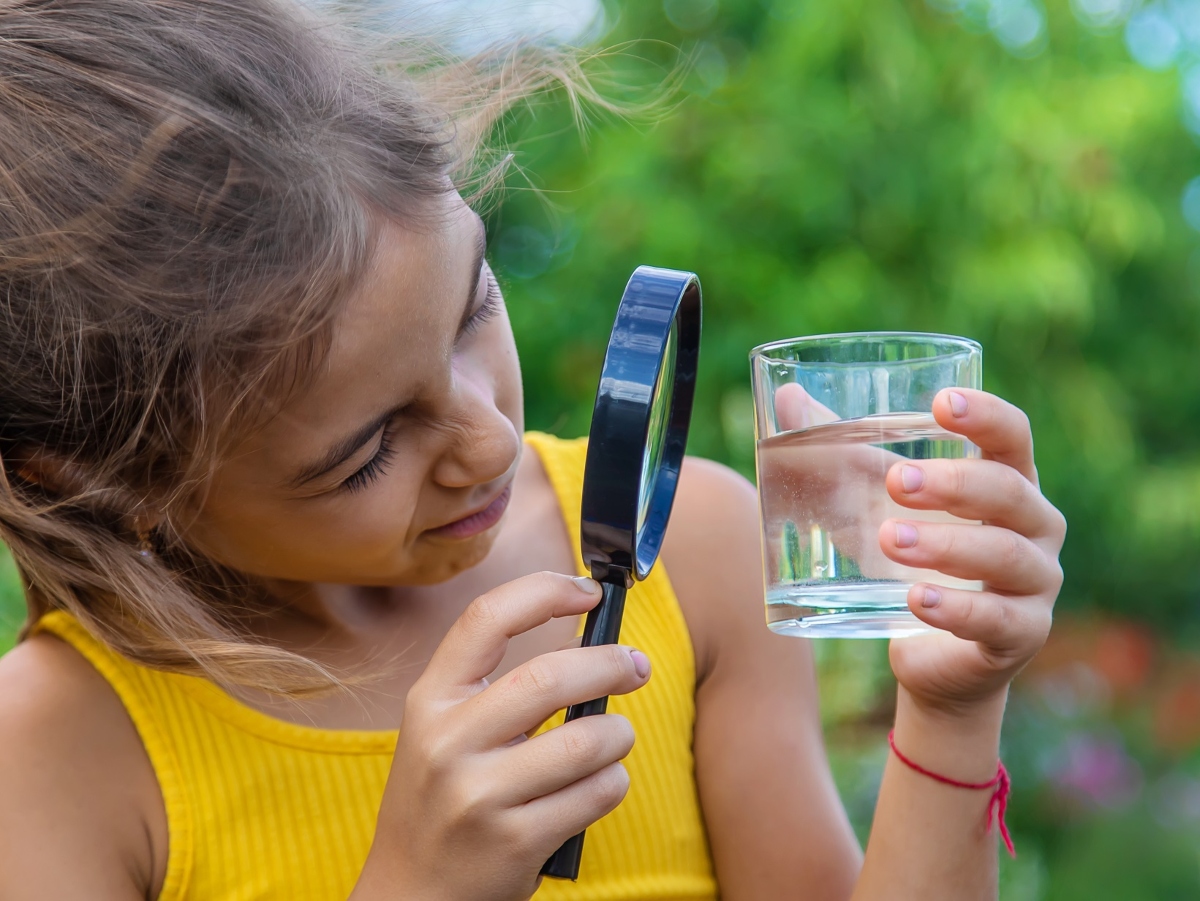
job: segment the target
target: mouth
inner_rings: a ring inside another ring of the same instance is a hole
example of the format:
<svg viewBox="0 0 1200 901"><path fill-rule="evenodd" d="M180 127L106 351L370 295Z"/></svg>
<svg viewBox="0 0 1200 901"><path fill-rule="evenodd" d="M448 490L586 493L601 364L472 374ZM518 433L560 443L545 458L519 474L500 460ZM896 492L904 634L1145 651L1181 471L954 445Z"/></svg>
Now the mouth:
<svg viewBox="0 0 1200 901"><path fill-rule="evenodd" d="M427 535L453 539L463 539L472 537L486 531L496 525L502 517L510 501L512 487L510 483L484 507L462 518L428 531Z"/></svg>

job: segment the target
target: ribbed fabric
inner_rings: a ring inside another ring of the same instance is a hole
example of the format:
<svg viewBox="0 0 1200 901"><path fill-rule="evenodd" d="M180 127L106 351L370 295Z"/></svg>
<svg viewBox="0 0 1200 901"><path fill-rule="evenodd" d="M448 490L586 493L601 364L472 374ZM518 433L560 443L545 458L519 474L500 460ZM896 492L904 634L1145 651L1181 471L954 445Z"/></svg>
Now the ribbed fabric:
<svg viewBox="0 0 1200 901"><path fill-rule="evenodd" d="M368 852L397 737L394 731L325 730L288 723L253 710L204 680L151 670L120 658L87 633L75 619L60 611L46 615L37 627L72 644L116 690L144 744L164 797L170 844L162 901L307 901L341 901L349 896ZM621 641L643 649L653 660L654 676L648 686L631 696L611 699L610 711L623 713L634 724L638 741L626 763L633 783L624 804L589 830L579 882L545 881L535 896L538 901L715 901L717 893L695 785L692 740L694 717L694 661L688 629L662 565L629 593ZM579 506L586 445L531 433L526 440L540 455L561 504L578 553ZM561 712L543 728L562 724Z"/></svg>

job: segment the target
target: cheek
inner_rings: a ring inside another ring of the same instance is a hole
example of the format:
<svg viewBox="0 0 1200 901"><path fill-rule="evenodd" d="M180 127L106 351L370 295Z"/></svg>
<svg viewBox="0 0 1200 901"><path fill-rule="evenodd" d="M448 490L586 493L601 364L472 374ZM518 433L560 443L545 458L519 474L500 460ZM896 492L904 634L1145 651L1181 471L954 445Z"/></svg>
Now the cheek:
<svg viewBox="0 0 1200 901"><path fill-rule="evenodd" d="M400 473L392 473L360 492L285 504L255 503L247 498L212 497L184 538L191 546L220 563L245 572L266 577L316 581L336 581L390 574L398 566L403 566L420 486Z"/></svg>

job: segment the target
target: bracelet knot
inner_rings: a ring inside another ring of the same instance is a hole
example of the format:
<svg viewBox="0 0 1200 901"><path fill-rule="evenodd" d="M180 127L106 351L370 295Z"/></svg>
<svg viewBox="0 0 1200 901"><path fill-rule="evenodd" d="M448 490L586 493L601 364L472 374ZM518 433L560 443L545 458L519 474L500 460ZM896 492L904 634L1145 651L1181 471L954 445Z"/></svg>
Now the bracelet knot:
<svg viewBox="0 0 1200 901"><path fill-rule="evenodd" d="M992 779L985 782L965 782L948 777L929 770L907 757L895 745L894 730L888 734L888 742L891 750L900 762L916 772L940 783L958 788L973 790L993 790L986 813L986 826L989 834L995 819L1005 847L1011 857L1016 858L1015 849L1005 821L1005 816L1011 788L1011 779L1002 761L998 761L996 774Z"/></svg>

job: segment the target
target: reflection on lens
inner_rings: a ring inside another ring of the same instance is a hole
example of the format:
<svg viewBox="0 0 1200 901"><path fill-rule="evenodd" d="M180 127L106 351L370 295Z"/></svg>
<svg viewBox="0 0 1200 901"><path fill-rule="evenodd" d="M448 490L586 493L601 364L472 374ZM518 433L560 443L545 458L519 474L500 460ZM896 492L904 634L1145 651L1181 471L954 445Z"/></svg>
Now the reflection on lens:
<svg viewBox="0 0 1200 901"><path fill-rule="evenodd" d="M647 519L656 484L664 449L675 380L674 378L677 358L677 322L673 322L664 349L663 358L652 396L646 444L643 457L638 508L637 531L639 537Z"/></svg>

